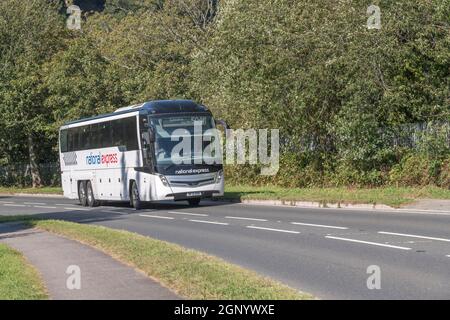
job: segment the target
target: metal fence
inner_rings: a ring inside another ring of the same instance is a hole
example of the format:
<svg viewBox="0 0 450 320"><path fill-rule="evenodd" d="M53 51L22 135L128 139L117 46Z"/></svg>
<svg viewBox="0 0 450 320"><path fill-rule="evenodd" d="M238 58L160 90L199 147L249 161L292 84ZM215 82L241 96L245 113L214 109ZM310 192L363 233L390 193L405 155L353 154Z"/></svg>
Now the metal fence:
<svg viewBox="0 0 450 320"><path fill-rule="evenodd" d="M381 140L386 147L401 147L414 149L418 149L432 144L450 148L450 122L431 122L429 123L421 123L407 124L395 127L380 127L377 131L377 135L382 138ZM331 134L324 136L306 135L297 139L290 136L285 136L281 135L280 146L282 152L298 152L300 153L321 150L327 152L333 152L339 138Z"/></svg>

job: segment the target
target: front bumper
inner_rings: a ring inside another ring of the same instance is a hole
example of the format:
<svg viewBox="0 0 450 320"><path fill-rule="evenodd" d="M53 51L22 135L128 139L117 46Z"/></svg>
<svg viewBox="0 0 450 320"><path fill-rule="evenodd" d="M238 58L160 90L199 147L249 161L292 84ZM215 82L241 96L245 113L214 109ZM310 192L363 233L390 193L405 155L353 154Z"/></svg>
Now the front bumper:
<svg viewBox="0 0 450 320"><path fill-rule="evenodd" d="M206 199L210 198L217 197L220 195L220 191L216 190L212 191L196 191L186 192L171 194L167 195L166 198L170 198L176 201L186 200L196 198Z"/></svg>
<svg viewBox="0 0 450 320"><path fill-rule="evenodd" d="M182 200L186 200L194 198L203 198L201 199L220 197L224 196L224 182L223 178L218 182L211 183L204 185L180 186L174 185L170 181L169 185L164 185L158 177L155 184L154 192L152 195L152 200L158 201L169 200L173 200L177 201ZM205 177L198 177L198 176L194 179L201 180ZM171 180L171 177L167 177L168 182ZM181 177L177 177L178 180Z"/></svg>

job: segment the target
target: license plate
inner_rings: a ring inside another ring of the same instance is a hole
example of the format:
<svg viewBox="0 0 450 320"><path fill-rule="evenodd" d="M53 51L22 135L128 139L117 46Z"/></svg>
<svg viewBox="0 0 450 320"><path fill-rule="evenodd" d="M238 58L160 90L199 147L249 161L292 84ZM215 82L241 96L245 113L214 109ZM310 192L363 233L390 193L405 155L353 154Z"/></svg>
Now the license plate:
<svg viewBox="0 0 450 320"><path fill-rule="evenodd" d="M190 192L192 193L187 193L187 197L195 197L202 196L202 192Z"/></svg>

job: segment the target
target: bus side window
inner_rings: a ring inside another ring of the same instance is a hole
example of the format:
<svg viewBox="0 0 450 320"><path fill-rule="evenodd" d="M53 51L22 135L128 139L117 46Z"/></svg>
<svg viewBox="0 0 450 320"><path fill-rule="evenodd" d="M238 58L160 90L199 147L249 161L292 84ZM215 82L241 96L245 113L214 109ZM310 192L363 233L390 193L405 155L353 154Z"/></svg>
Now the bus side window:
<svg viewBox="0 0 450 320"><path fill-rule="evenodd" d="M119 120L112 121L112 134L113 146L116 147L123 147L125 146L123 138L124 137L123 128L123 122L121 119Z"/></svg>
<svg viewBox="0 0 450 320"><path fill-rule="evenodd" d="M60 144L61 152L64 153L68 152L68 130L61 130L60 135Z"/></svg>
<svg viewBox="0 0 450 320"><path fill-rule="evenodd" d="M100 125L99 137L100 145L101 148L108 148L112 146L112 136L111 123L109 120L108 122L102 123Z"/></svg>

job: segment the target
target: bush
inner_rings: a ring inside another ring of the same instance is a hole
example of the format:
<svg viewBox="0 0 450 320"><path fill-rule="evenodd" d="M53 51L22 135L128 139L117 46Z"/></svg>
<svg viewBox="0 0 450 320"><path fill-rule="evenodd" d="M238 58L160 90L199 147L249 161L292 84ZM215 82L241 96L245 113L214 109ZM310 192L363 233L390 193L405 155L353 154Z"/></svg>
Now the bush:
<svg viewBox="0 0 450 320"><path fill-rule="evenodd" d="M431 184L434 184L436 176L435 174L436 164L429 160L427 156L419 154L410 154L402 159L400 163L394 166L390 172L389 177L391 183L398 186L423 186Z"/></svg>
<svg viewBox="0 0 450 320"><path fill-rule="evenodd" d="M442 187L450 189L450 156L448 159L444 161L441 167L440 174L438 180L438 185Z"/></svg>

